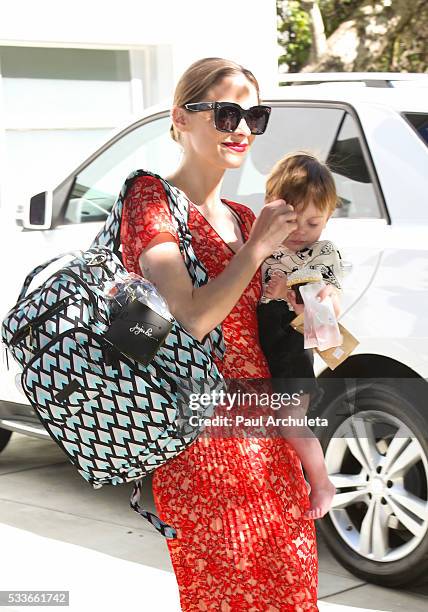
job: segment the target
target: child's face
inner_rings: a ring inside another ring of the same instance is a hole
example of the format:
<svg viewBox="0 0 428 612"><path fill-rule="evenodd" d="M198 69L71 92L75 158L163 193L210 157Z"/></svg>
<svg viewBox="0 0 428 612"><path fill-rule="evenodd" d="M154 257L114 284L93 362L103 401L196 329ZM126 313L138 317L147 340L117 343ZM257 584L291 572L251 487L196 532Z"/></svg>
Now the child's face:
<svg viewBox="0 0 428 612"><path fill-rule="evenodd" d="M297 251L319 240L321 234L330 216L329 211L320 211L311 201L304 210L301 204L294 207L297 214L297 222L298 226L296 230L292 232L282 244L292 251Z"/></svg>

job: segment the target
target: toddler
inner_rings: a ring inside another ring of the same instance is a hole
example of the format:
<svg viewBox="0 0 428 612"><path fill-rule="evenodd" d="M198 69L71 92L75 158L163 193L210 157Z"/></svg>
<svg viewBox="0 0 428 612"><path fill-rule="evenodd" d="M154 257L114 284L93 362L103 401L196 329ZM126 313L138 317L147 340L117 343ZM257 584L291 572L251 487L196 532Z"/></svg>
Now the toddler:
<svg viewBox="0 0 428 612"><path fill-rule="evenodd" d="M337 196L333 177L327 166L308 153L294 153L286 156L275 165L267 180L265 203L281 198L293 206L297 214L297 229L283 241L262 266L263 295L257 310L259 326L260 343L267 359L276 391L291 393L298 391L301 395L301 410L311 396L313 406L321 394L314 375L312 349L304 350L304 336L293 329L289 323L304 309L296 301L295 292L287 287L287 275L303 267L318 270L329 288L326 293L330 293L337 313L339 309L338 297L341 287L341 276L340 253L330 241L319 241L320 235L337 204ZM315 519L322 517L330 508L335 489L328 476L320 443L308 427L299 427L295 438L295 428L287 427L286 437L298 454L310 484L310 497L311 505L304 518ZM297 419L303 415L289 413Z"/></svg>

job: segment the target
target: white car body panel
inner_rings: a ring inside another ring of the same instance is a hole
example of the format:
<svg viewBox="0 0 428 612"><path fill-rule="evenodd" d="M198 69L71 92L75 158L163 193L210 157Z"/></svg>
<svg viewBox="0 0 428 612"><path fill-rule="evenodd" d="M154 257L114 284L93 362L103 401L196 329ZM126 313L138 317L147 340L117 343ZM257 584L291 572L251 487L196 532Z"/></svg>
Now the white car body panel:
<svg viewBox="0 0 428 612"><path fill-rule="evenodd" d="M277 102L346 104L354 109L362 128L389 215L378 219L332 218L322 236L335 242L345 262L353 265L344 280L343 313L340 321L361 341L354 354L384 356L406 366L421 377L428 378L428 178L428 147L398 112L428 112L428 88L423 86L385 90L351 84L330 84L326 86L293 86L280 88L265 99ZM3 252L6 262L14 252L20 254L4 268L4 282L9 291L1 293L0 310L2 318L14 304L25 276L33 267L54 256L70 250L88 248L102 224L93 222L66 225L43 231L21 231L18 227L8 233ZM26 404L26 399L17 391L14 378L17 371L9 358L10 371L2 367L1 399ZM142 117L149 117L167 109L163 106L146 110ZM55 264L37 278L39 284L61 264ZM326 366L317 358L316 369L319 374Z"/></svg>

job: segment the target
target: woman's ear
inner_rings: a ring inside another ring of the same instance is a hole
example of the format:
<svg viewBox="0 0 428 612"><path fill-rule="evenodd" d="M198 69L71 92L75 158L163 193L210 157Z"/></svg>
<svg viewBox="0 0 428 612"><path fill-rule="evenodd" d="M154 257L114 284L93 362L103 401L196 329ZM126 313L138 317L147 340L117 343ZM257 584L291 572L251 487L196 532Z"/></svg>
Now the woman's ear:
<svg viewBox="0 0 428 612"><path fill-rule="evenodd" d="M171 119L173 124L178 131L181 132L187 131L189 123L187 114L186 110L178 106L174 106L171 111Z"/></svg>

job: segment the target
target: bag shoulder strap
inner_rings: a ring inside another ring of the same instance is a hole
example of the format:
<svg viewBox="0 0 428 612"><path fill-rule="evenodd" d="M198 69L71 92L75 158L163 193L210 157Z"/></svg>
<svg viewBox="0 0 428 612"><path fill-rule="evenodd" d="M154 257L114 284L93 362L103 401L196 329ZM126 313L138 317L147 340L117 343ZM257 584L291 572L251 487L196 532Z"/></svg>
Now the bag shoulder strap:
<svg viewBox="0 0 428 612"><path fill-rule="evenodd" d="M177 535L175 528L164 522L156 515L144 509L139 503L141 495L143 483L143 479L139 479L134 483L132 492L130 498L130 505L132 509L152 524L158 532L168 539L176 539Z"/></svg>
<svg viewBox="0 0 428 612"><path fill-rule="evenodd" d="M136 178L143 176L150 176L159 180L164 188L173 222L176 228L179 239L179 247L193 284L196 288L202 286L209 281L206 269L196 256L192 244L192 237L188 225L188 202L183 193L156 174L146 170L139 169L130 173L123 184L117 199L104 225L96 236L90 247L104 246L112 250L119 259L123 263L120 251L120 239L123 204L130 186ZM226 349L220 324L205 337L203 344L208 352L213 351L219 358L223 358Z"/></svg>

